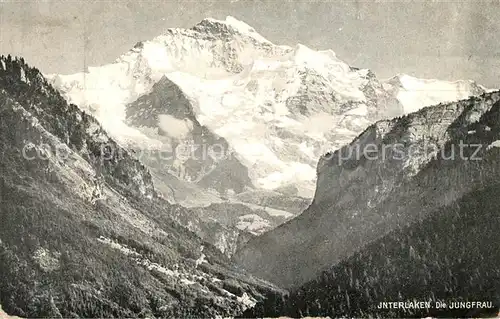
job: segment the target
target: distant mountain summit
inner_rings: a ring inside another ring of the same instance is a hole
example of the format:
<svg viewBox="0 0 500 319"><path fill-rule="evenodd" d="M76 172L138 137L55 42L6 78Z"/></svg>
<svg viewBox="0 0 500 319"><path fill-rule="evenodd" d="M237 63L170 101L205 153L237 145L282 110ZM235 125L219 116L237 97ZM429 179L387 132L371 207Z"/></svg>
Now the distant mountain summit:
<svg viewBox="0 0 500 319"><path fill-rule="evenodd" d="M380 119L402 115L427 105L460 99L483 92L482 88L472 82L454 83L422 80L401 76L382 83L370 70L353 68L338 58L332 50L316 51L300 44L294 47L273 44L246 24L228 16L225 20L205 19L190 29L170 29L152 40L141 42L111 64L98 67L89 67L88 72L71 75L50 75L51 82L62 92L67 99L93 114L110 134L121 144L133 148L153 150L171 146L173 142L160 134L160 117L171 113L178 106L159 101L146 124L137 120L138 98L144 103L146 94L158 95L154 85L160 81L171 81L171 86L161 88L161 94L172 95L171 90L188 105L189 114L175 114L176 119L186 119L195 124L185 138L187 142L200 142L195 136L201 129L223 146L226 155L231 154L231 163L209 159L204 164L181 163L182 168L190 172L189 182L195 180L204 188L213 188L220 194L227 192L241 192L245 189L275 190L292 185L296 187L300 196L311 198L315 188L315 166L317 160L325 150L336 149L352 140L367 126Z"/></svg>

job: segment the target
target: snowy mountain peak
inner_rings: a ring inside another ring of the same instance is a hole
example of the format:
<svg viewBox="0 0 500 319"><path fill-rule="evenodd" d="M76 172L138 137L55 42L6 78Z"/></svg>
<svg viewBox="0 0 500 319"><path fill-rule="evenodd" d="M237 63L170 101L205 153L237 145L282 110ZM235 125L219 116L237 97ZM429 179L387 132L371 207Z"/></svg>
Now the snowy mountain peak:
<svg viewBox="0 0 500 319"><path fill-rule="evenodd" d="M191 29L199 31L203 30L212 33L218 33L224 30L223 29L235 31L241 34L252 38L259 42L268 44L272 44L271 42L258 33L256 31L254 28L244 22L237 19L231 16L227 16L225 20L220 20L213 18L205 18Z"/></svg>
<svg viewBox="0 0 500 319"><path fill-rule="evenodd" d="M320 155L347 143L370 124L379 119L397 116L443 100L455 100L474 93L471 87L455 84L448 85L449 90L434 90L436 83L422 82L406 76L382 84L370 70L353 68L339 59L332 50L317 51L300 44L293 47L272 44L248 25L232 17L228 17L224 20L206 18L190 29L171 29L150 41L140 43L113 63L99 67L90 67L87 73L49 76L67 99L94 114L112 136L122 144L149 149L160 149L166 142L156 131L127 124L126 106L152 91L153 85L165 77L177 85L192 105L194 116L201 126L224 139L239 161L248 168L249 177L256 188L273 189L292 184L297 185L301 195L311 197L315 186L315 166Z"/></svg>

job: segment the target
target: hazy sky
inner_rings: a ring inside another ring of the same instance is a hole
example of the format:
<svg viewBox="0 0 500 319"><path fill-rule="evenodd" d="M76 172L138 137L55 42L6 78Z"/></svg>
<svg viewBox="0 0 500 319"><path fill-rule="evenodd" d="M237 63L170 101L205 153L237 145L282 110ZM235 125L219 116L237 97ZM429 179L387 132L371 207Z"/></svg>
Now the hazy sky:
<svg viewBox="0 0 500 319"><path fill-rule="evenodd" d="M500 1L460 0L443 2L415 1L312 1L249 0L229 1L194 1L190 0L142 1L101 0L97 1L26 1L0 0L0 53L22 55L31 64L48 73L74 73L82 70L85 64L98 65L111 62L139 41L153 38L169 27L190 27L206 17L223 18L227 15L231 15L253 26L258 32L275 43L292 45L301 43L316 49L333 49L341 59L354 66L372 69L382 79L401 72L417 76L452 80L457 79L473 79L490 87L500 87Z"/></svg>

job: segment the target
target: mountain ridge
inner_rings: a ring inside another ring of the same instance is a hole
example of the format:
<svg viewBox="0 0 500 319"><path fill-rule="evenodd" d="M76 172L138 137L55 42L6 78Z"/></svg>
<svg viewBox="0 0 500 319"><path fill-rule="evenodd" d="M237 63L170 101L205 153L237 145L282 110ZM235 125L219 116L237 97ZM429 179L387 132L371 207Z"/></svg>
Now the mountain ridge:
<svg viewBox="0 0 500 319"><path fill-rule="evenodd" d="M272 231L253 239L238 252L235 257L246 269L286 287L293 287L305 280L310 279L321 269L321 265L333 264L351 251L359 248L362 243L377 234L374 224L381 230L387 227L395 227L394 223L402 218L413 218L409 212L419 215L418 211L426 211L417 205L407 212L400 210L413 202L408 198L399 203L391 202L391 198L402 198L406 192L421 196L415 189L411 190L404 187L413 185L412 181L434 156L446 148L451 139L456 139L457 131L464 139L469 133L463 127L474 123L494 105L498 105L500 93L496 91L454 103L427 107L405 116L391 120L382 120L370 126L349 145L324 156L318 163L318 184L313 202L304 213L278 227ZM399 142L407 152L403 158L394 158L395 151L388 147L387 158L366 159L363 153L357 158L352 151L368 145L376 145L379 151L386 145L398 145ZM456 186L447 182L443 199L436 199L436 204L441 205L461 192ZM419 189L424 195L430 191L424 187ZM424 207L431 207L435 205L426 201ZM379 211L382 207L386 207L386 212ZM432 148L427 147L426 143L431 144Z"/></svg>

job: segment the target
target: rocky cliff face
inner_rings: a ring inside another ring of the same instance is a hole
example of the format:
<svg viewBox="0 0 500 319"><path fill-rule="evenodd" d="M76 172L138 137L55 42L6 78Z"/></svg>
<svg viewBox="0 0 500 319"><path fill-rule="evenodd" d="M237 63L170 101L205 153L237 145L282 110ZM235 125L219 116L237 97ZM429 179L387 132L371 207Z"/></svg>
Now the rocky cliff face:
<svg viewBox="0 0 500 319"><path fill-rule="evenodd" d="M391 120L380 121L369 127L350 144L334 152L327 154L319 161L317 189L312 204L304 213L274 230L250 241L235 257L248 270L283 286L295 287L315 278L319 272L344 260L369 243L382 237L392 230L402 227L460 199L464 195L490 180L488 176L496 169L489 161L463 160L462 157L480 156L497 139L494 119L498 111L500 94L493 92L455 103L427 107L415 113ZM478 154L473 154L478 143ZM460 151L460 143L465 144ZM490 147L488 152L496 152Z"/></svg>
<svg viewBox="0 0 500 319"><path fill-rule="evenodd" d="M171 205L156 194L151 177L147 169L109 136L95 119L72 104L68 104L56 90L51 87L37 69L29 67L22 59L1 56L0 61L0 234L0 302L5 313L25 317L208 317L237 315L267 295L281 295L281 291L269 284L238 271L219 250L179 223L189 212L183 207ZM189 220L196 225L196 218Z"/></svg>

